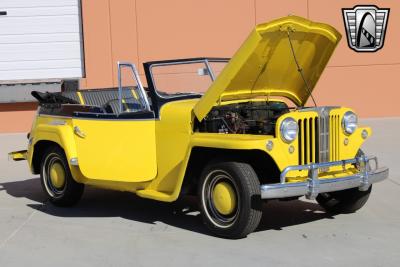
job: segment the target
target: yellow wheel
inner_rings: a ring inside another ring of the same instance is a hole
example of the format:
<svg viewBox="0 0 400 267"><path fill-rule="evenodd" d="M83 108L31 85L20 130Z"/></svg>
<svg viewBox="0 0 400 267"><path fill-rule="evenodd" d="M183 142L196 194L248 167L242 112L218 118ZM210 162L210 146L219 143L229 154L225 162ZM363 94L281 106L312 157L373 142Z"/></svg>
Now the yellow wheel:
<svg viewBox="0 0 400 267"><path fill-rule="evenodd" d="M235 190L232 185L227 182L220 182L215 185L212 195L212 200L215 207L218 212L225 216L233 213L237 205L237 198Z"/></svg>
<svg viewBox="0 0 400 267"><path fill-rule="evenodd" d="M83 193L84 185L76 182L73 178L69 168L68 163L63 150L59 147L55 146L47 149L42 159L40 172L42 187L49 198L51 202L59 206L69 206L74 204L79 201Z"/></svg>
<svg viewBox="0 0 400 267"><path fill-rule="evenodd" d="M216 235L229 238L242 238L256 229L261 218L262 212L261 208L262 204L260 193L260 184L257 176L253 169L249 164L236 162L221 162L208 165L203 171L199 182L198 193L203 220L206 226Z"/></svg>
<svg viewBox="0 0 400 267"><path fill-rule="evenodd" d="M62 189L65 183L65 171L63 165L59 162L55 161L50 167L50 169L49 174L52 185L57 189Z"/></svg>

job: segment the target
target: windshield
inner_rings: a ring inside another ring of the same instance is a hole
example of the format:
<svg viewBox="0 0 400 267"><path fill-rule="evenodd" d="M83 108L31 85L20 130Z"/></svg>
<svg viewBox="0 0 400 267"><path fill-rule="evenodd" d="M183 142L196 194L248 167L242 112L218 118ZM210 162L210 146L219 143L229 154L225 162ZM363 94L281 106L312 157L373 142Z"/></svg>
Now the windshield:
<svg viewBox="0 0 400 267"><path fill-rule="evenodd" d="M226 65L228 61L227 59L199 59L195 60L185 60L173 62L170 61L152 64L150 69L155 89L158 94L163 97L170 97L180 95L186 95L191 94L200 95L204 93Z"/></svg>

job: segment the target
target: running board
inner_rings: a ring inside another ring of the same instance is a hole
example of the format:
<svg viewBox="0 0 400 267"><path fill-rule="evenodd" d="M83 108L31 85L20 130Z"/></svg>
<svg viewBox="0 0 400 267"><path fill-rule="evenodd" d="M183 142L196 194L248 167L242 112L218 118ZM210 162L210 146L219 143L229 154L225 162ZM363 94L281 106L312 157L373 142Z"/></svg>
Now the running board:
<svg viewBox="0 0 400 267"><path fill-rule="evenodd" d="M9 159L11 159L15 161L17 161L26 160L27 158L27 150L19 150L21 151L16 151L8 153Z"/></svg>

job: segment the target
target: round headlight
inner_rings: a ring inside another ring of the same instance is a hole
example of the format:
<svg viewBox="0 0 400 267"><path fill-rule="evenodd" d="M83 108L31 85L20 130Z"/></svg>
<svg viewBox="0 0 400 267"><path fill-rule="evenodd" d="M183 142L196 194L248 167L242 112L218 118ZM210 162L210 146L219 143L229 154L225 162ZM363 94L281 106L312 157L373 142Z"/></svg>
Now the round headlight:
<svg viewBox="0 0 400 267"><path fill-rule="evenodd" d="M285 118L282 122L280 128L280 132L282 139L286 142L291 142L296 139L296 138L298 134L298 127L297 123L294 119L289 117L290 118Z"/></svg>
<svg viewBox="0 0 400 267"><path fill-rule="evenodd" d="M342 120L342 125L344 132L348 134L352 134L357 128L358 124L358 119L357 115L353 112L351 111L349 111L345 113Z"/></svg>

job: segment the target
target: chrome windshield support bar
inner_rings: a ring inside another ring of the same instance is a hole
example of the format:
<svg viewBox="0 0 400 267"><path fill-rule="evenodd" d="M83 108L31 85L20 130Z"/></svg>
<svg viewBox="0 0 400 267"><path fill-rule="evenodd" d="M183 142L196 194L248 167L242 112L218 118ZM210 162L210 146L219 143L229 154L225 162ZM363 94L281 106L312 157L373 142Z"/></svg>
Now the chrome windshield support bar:
<svg viewBox="0 0 400 267"><path fill-rule="evenodd" d="M131 70L133 74L133 78L134 78L137 85L140 93L140 97L143 102L142 102L144 105L146 110L150 111L150 105L148 101L147 95L142 84L136 67L134 64L127 62L122 62L118 61L117 63L118 67L118 97L119 113L122 113L123 111L122 95L123 91L122 84L122 75L121 71L123 67L127 67Z"/></svg>
<svg viewBox="0 0 400 267"><path fill-rule="evenodd" d="M210 77L213 83L215 81L215 77L216 78L214 73L210 65L208 60L206 59L205 58L204 62L206 66L207 70L210 75Z"/></svg>

